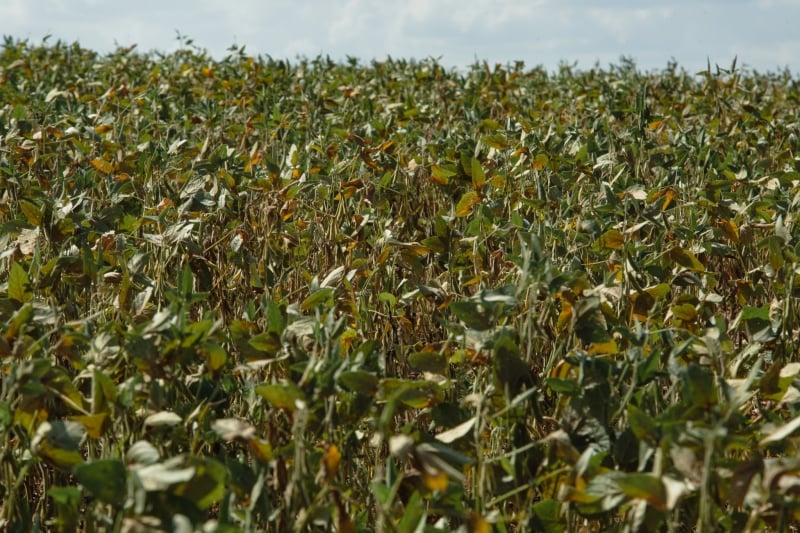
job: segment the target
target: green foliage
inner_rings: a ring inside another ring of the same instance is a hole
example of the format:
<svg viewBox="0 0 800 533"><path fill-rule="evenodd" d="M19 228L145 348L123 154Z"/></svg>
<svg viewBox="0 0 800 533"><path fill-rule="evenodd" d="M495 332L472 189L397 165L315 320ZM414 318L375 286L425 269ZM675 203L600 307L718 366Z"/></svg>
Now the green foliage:
<svg viewBox="0 0 800 533"><path fill-rule="evenodd" d="M800 386L797 301L800 279L794 213L800 191L798 83L788 72L762 74L729 68L690 75L671 64L661 72L641 73L631 62L585 71L477 64L467 72L448 71L432 60L335 63L322 57L289 63L232 51L217 61L185 40L174 54L139 54L124 48L105 56L62 42L39 46L6 38L0 57L0 442L0 523L4 530L76 530L352 531L781 530L800 519L797 499Z"/></svg>

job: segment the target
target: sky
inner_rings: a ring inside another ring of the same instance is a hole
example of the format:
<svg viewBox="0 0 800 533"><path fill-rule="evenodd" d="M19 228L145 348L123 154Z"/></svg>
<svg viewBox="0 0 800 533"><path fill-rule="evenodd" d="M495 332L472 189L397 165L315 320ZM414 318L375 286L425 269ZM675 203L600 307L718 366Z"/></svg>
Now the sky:
<svg viewBox="0 0 800 533"><path fill-rule="evenodd" d="M141 52L156 50L169 53L179 47L179 34L217 58L225 57L231 46L244 47L247 54L291 60L327 55L338 61L354 56L364 62L392 58L418 59L435 58L443 66L465 68L477 61L506 64L523 60L528 67L541 66L552 72L564 62L582 69L620 63L620 57L632 58L640 69L650 71L664 69L672 60L691 73L706 69L707 64L728 68L736 56L738 66L761 72L789 69L795 76L800 70L800 0L445 0L128 0L0 0L0 34L39 44L44 37L70 43L77 41L83 46L104 53L135 44Z"/></svg>

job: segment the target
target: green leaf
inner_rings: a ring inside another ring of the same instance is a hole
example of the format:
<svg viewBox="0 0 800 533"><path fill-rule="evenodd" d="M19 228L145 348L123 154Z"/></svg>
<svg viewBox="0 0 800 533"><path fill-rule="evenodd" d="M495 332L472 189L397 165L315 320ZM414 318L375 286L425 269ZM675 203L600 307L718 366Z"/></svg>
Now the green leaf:
<svg viewBox="0 0 800 533"><path fill-rule="evenodd" d="M172 489L174 493L192 501L199 509L204 510L221 500L225 493L225 483L227 476L227 470L224 465L210 458L188 457L186 463L194 468L194 475L190 480L177 485Z"/></svg>
<svg viewBox="0 0 800 533"><path fill-rule="evenodd" d="M48 495L55 503L67 506L79 507L82 496L81 490L77 487L68 486L70 487L54 487L48 490Z"/></svg>
<svg viewBox="0 0 800 533"><path fill-rule="evenodd" d="M370 396L374 395L377 390L379 381L378 377L372 373L362 370L344 372L339 376L338 381L345 389L365 395Z"/></svg>
<svg viewBox="0 0 800 533"><path fill-rule="evenodd" d="M28 223L36 227L40 227L42 223L42 209L34 203L25 199L21 199L19 202L19 207L27 219Z"/></svg>
<svg viewBox="0 0 800 533"><path fill-rule="evenodd" d="M452 177L458 174L456 171L451 168L440 166L435 164L431 166L431 180L438 184L443 185L447 185Z"/></svg>
<svg viewBox="0 0 800 533"><path fill-rule="evenodd" d="M379 301L388 305L390 309L394 309L397 303L397 298L393 294L386 292L382 292L378 294L378 301Z"/></svg>
<svg viewBox="0 0 800 533"><path fill-rule="evenodd" d="M471 158L471 176L474 190L479 192L482 190L486 181L486 176L483 169L481 163L475 158Z"/></svg>
<svg viewBox="0 0 800 533"><path fill-rule="evenodd" d="M102 501L119 508L124 504L127 493L127 471L123 462L117 459L106 459L98 460L76 466L73 472L78 482L87 489L90 494Z"/></svg>
<svg viewBox="0 0 800 533"><path fill-rule="evenodd" d="M277 354L280 350L282 346L281 340L278 335L272 332L265 332L252 337L248 340L248 344L254 349L271 356Z"/></svg>
<svg viewBox="0 0 800 533"><path fill-rule="evenodd" d="M16 262L11 265L8 281L8 297L20 303L26 303L31 300L33 294L31 290L31 283L27 273L23 267Z"/></svg>
<svg viewBox="0 0 800 533"><path fill-rule="evenodd" d="M650 505L663 512L667 510L667 494L664 485L659 477L648 473L628 473L623 476L619 476L615 480L617 484L625 495L630 497L644 500Z"/></svg>
<svg viewBox="0 0 800 533"><path fill-rule="evenodd" d="M520 382L529 380L531 376L531 370L521 359L518 343L512 334L506 331L501 331L494 340L493 351L493 359L492 364L495 376L500 386L501 390L507 386L512 393L516 393Z"/></svg>
<svg viewBox="0 0 800 533"><path fill-rule="evenodd" d="M459 301L457 302L451 302L448 307L456 317L465 323L468 328L480 331L486 331L494 325L491 319L484 308L477 302L473 301Z"/></svg>
<svg viewBox="0 0 800 533"><path fill-rule="evenodd" d="M683 267L692 271L701 272L705 271L705 267L697 258L694 254L680 247L676 246L670 250L669 257L678 264Z"/></svg>
<svg viewBox="0 0 800 533"><path fill-rule="evenodd" d="M266 384L255 387L255 392L265 399L276 408L285 409L291 411L295 411L301 403L303 405L307 402L304 393L293 383L288 382L284 384Z"/></svg>
<svg viewBox="0 0 800 533"><path fill-rule="evenodd" d="M501 134L489 134L481 137L481 142L486 145L490 147L494 148L498 150L505 150L508 146L508 141L505 135Z"/></svg>
<svg viewBox="0 0 800 533"><path fill-rule="evenodd" d="M206 363L211 372L217 372L223 368L224 368L228 358L228 353L224 348L215 342L208 342L203 345L203 350L206 355Z"/></svg>
<svg viewBox="0 0 800 533"><path fill-rule="evenodd" d="M622 248L624 244L624 235L617 229L610 229L601 235L598 240L598 243L601 248L618 250Z"/></svg>
<svg viewBox="0 0 800 533"><path fill-rule="evenodd" d="M408 357L408 362L412 369L418 372L429 372L437 374L445 374L448 365L446 356L438 352L430 351L423 351L410 353Z"/></svg>
<svg viewBox="0 0 800 533"><path fill-rule="evenodd" d="M420 381L403 379L388 378L380 381L380 395L381 399L398 401L409 407L419 409L440 403L443 399L444 395L440 386L433 382L425 380Z"/></svg>
<svg viewBox="0 0 800 533"><path fill-rule="evenodd" d="M543 170L549 162L549 157L544 153L540 153L535 156L533 162L533 166L534 170L539 171Z"/></svg>
<svg viewBox="0 0 800 533"><path fill-rule="evenodd" d="M279 304L271 300L270 299L267 303L266 315L267 313L267 331L280 337L286 327L286 317L283 310Z"/></svg>
<svg viewBox="0 0 800 533"><path fill-rule="evenodd" d="M692 407L706 409L716 404L716 389L712 372L708 369L693 363L681 369L679 374L681 386L683 394L683 401Z"/></svg>
<svg viewBox="0 0 800 533"><path fill-rule="evenodd" d="M300 305L301 311L310 311L324 304L331 305L333 300L334 290L333 288L320 288L309 295Z"/></svg>
<svg viewBox="0 0 800 533"><path fill-rule="evenodd" d="M534 530L546 533L560 533L566 530L566 526L561 521L561 503L553 499L547 499L536 502L532 507L534 516L532 518Z"/></svg>
<svg viewBox="0 0 800 533"><path fill-rule="evenodd" d="M422 501L419 491L414 491L411 495L396 529L400 533L415 533L421 530L420 526L424 526L426 517L425 511L425 506Z"/></svg>
<svg viewBox="0 0 800 533"><path fill-rule="evenodd" d="M659 431L658 427L651 417L644 411L632 404L628 404L628 422L633 433L638 439L644 441L653 446L657 445L659 438Z"/></svg>

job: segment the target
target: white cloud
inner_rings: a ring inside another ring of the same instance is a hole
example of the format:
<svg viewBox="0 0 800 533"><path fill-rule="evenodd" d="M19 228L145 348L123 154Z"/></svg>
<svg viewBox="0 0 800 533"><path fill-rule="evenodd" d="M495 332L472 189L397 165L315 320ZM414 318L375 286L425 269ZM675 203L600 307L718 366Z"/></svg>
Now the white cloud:
<svg viewBox="0 0 800 533"><path fill-rule="evenodd" d="M667 3L643 0L609 0L601 4L591 0L341 0L145 0L135 2L117 0L0 0L0 33L37 42L46 34L70 42L77 39L85 46L105 52L119 45L139 44L139 50L175 50L177 30L220 58L232 44L246 47L248 52L282 58L326 54L338 60L350 55L367 60L387 57L442 57L443 64L464 66L476 59L502 63L522 59L530 66L541 64L552 70L562 61L578 60L581 67L617 62L621 55L634 57L641 68L660 69L673 57L689 70L705 67L706 58L725 65L737 54L741 62L763 70L789 64L796 72L800 66L795 24L800 18L800 3L795 0L679 0Z"/></svg>

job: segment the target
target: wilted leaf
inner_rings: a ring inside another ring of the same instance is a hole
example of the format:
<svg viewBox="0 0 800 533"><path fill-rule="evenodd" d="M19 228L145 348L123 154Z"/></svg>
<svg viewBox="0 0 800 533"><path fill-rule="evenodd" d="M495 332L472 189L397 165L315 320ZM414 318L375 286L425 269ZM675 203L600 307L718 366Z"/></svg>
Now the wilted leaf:
<svg viewBox="0 0 800 533"><path fill-rule="evenodd" d="M146 441L141 440L134 443L128 450L125 457L127 464L133 464L150 465L156 463L160 458L160 454L156 448L152 444Z"/></svg>
<svg viewBox="0 0 800 533"><path fill-rule="evenodd" d="M177 425L182 422L182 418L174 412L162 411L147 417L144 422L145 427L169 427Z"/></svg>
<svg viewBox="0 0 800 533"><path fill-rule="evenodd" d="M134 475L136 475L143 488L147 491L162 491L167 489L176 484L188 482L195 476L196 470L193 466L186 466L184 458L179 456L162 463L155 463L140 467L134 470Z"/></svg>
<svg viewBox="0 0 800 533"><path fill-rule="evenodd" d="M244 420L233 418L216 419L211 425L212 429L225 441L241 440L248 441L254 438L256 432L254 427Z"/></svg>
<svg viewBox="0 0 800 533"><path fill-rule="evenodd" d="M800 428L800 416L798 416L773 431L759 441L759 445L763 447L777 442L783 441Z"/></svg>
<svg viewBox="0 0 800 533"><path fill-rule="evenodd" d="M474 426L477 421L476 417L473 417L468 420L451 429L442 432L436 435L436 439L446 444L449 444L465 436L471 432Z"/></svg>

